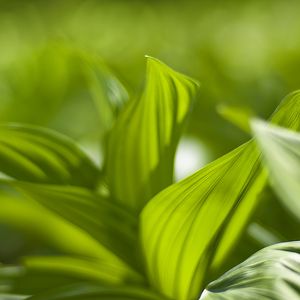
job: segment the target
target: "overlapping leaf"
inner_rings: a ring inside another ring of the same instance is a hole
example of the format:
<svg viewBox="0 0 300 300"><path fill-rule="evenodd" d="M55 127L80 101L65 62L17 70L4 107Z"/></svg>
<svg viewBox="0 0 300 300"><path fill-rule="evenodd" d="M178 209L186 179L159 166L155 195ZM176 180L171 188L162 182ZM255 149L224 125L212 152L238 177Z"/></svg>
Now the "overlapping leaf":
<svg viewBox="0 0 300 300"><path fill-rule="evenodd" d="M142 212L141 221L141 231L142 245L145 255L149 277L153 285L167 296L178 299L191 299L198 296L201 289L205 283L205 279L212 262L215 267L222 261L243 229L257 202L257 196L266 182L266 177L260 166L260 154L257 150L254 141L250 141L210 164L186 179L166 189L151 200ZM300 101L299 92L288 96L282 103L272 118L272 122L297 130L300 126Z"/></svg>
<svg viewBox="0 0 300 300"><path fill-rule="evenodd" d="M78 300L82 299L97 300L116 300L114 299L123 300L164 300L165 298L161 296L150 290L144 288L127 285L125 286L112 287L80 283L82 284L75 284L67 286L51 291L42 293L38 295L28 298L31 300Z"/></svg>
<svg viewBox="0 0 300 300"><path fill-rule="evenodd" d="M261 250L242 263L226 273L217 280L209 284L199 300L275 300L300 299L300 242L289 242L268 247Z"/></svg>
<svg viewBox="0 0 300 300"><path fill-rule="evenodd" d="M296 133L279 127L271 126L264 122L260 121L255 121L252 123L254 132L270 174L273 186L285 204L294 215L300 219L300 141L300 135Z"/></svg>
<svg viewBox="0 0 300 300"><path fill-rule="evenodd" d="M147 71L147 83L141 98L129 102L119 117L111 133L108 146L107 167L108 182L112 193L117 202L129 206L132 210L139 211L150 198L165 187L172 183L173 177L173 165L175 152L179 137L185 120L191 107L193 99L197 90L197 84L189 78L174 71L156 59L148 58Z"/></svg>
<svg viewBox="0 0 300 300"><path fill-rule="evenodd" d="M83 230L72 224L63 220L63 219L46 209L36 203L8 195L0 195L0 224L9 226L23 233L28 234L37 238L52 249L54 249L69 255L75 255L94 258L102 258L107 257L106 252L102 245Z"/></svg>
<svg viewBox="0 0 300 300"><path fill-rule="evenodd" d="M49 130L31 126L17 125L0 126L0 171L16 179L25 181L61 184L67 184L83 186L91 188L95 187L99 176L99 171L93 163L77 145L64 136Z"/></svg>
<svg viewBox="0 0 300 300"><path fill-rule="evenodd" d="M102 285L114 286L126 284L142 284L143 282L140 277L131 272L128 272L128 269L120 267L120 265L113 264L99 259L83 258L67 256L52 256L47 257L30 257L25 259L21 267L11 266L0 268L0 291L10 292L15 294L32 295L52 289L56 289L67 284L82 282L91 283Z"/></svg>
<svg viewBox="0 0 300 300"><path fill-rule="evenodd" d="M37 201L44 206L85 231L89 235L96 239L102 245L103 255L107 259L120 262L120 258L137 267L138 261L137 250L135 246L136 242L136 219L129 213L112 203L107 199L94 193L82 188L24 183L13 183L19 190Z"/></svg>

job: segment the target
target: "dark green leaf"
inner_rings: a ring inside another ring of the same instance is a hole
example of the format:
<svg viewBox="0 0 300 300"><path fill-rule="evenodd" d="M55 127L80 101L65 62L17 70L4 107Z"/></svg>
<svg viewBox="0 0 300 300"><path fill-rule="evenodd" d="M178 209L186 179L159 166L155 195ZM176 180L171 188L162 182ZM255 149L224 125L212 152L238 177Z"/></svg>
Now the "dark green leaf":
<svg viewBox="0 0 300 300"><path fill-rule="evenodd" d="M99 175L99 171L92 161L86 155L73 141L66 137L50 130L37 127L20 125L8 125L0 127L0 171L10 176L19 180L34 182L77 185L92 188L96 186Z"/></svg>
<svg viewBox="0 0 300 300"><path fill-rule="evenodd" d="M149 290L138 287L128 285L115 287L103 286L88 284L75 284L65 287L47 292L31 297L30 300L101 300L99 299L108 300L164 300L165 298Z"/></svg>

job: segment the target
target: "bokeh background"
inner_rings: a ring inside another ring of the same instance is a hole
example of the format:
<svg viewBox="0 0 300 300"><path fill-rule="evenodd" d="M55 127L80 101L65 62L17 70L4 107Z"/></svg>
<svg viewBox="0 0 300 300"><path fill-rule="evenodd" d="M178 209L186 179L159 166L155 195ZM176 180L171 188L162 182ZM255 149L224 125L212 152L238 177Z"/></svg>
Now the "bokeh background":
<svg viewBox="0 0 300 300"><path fill-rule="evenodd" d="M0 1L0 122L21 122L49 127L73 137L101 164L98 140L102 130L90 85L85 75L86 67L82 62L82 58L103 65L112 72L125 87L130 98L139 95L145 79L145 54L159 58L172 67L201 81L201 89L183 138L178 151L176 163L176 177L181 178L246 141L250 136L221 116L221 108L227 105L266 119L284 96L300 87L300 1L293 0L205 1L122 0L98 1L85 0L19 1ZM278 241L300 239L299 224L280 204L269 188L261 195L262 201L235 254L227 263L234 264L265 245ZM45 245L41 236L22 230L22 224L26 218L20 217L20 224L16 226L2 217L0 221L0 263L17 263L22 255L49 253L57 251ZM50 226L44 223L41 216L41 226ZM58 230L52 234L60 234Z"/></svg>

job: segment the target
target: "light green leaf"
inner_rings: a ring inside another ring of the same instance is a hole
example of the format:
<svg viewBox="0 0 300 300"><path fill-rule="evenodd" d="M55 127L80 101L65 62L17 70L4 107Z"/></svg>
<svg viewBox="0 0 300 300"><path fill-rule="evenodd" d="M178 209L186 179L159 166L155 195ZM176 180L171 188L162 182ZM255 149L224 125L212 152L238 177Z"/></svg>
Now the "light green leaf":
<svg viewBox="0 0 300 300"><path fill-rule="evenodd" d="M24 183L15 182L13 184L23 193L57 214L66 220L74 224L85 231L89 235L97 240L101 244L106 257L111 260L116 261L123 259L132 265L137 265L137 253L138 249L135 249L137 220L128 212L117 206L108 199L82 188Z"/></svg>
<svg viewBox="0 0 300 300"><path fill-rule="evenodd" d="M254 140L246 143L224 156L213 162L186 179L171 186L160 193L150 201L143 211L141 217L141 231L142 247L145 255L149 277L152 284L167 296L178 299L191 299L198 296L205 283L205 276L212 268L216 268L224 259L244 228L258 201L258 195L266 183L266 175L260 166L260 154L257 150ZM300 101L299 92L288 96L282 103L272 118L272 121L281 125L295 129L300 129Z"/></svg>
<svg viewBox="0 0 300 300"><path fill-rule="evenodd" d="M83 299L94 300L117 300L115 299L122 300L164 300L165 298L161 296L150 290L144 288L133 286L128 285L115 287L103 286L88 284L77 284L71 285L64 287L51 291L42 293L32 297L28 299L33 300L79 300Z"/></svg>
<svg viewBox="0 0 300 300"><path fill-rule="evenodd" d="M251 123L256 139L263 154L264 160L270 173L272 185L286 206L294 215L300 219L300 197L299 199L300 191L300 135L292 131L279 127L271 126L265 122L256 120Z"/></svg>
<svg viewBox="0 0 300 300"><path fill-rule="evenodd" d="M141 98L130 101L118 118L110 136L108 145L107 168L108 183L113 196L117 202L130 207L133 211L139 211L151 197L171 183L173 179L173 165L175 152L184 122L191 108L193 98L197 90L197 84L191 79L174 71L156 59L147 57L147 83Z"/></svg>
<svg viewBox="0 0 300 300"><path fill-rule="evenodd" d="M300 242L290 242L275 245L263 249L253 255L247 260L226 273L217 280L209 284L205 290L199 300L284 300L291 299L295 300L300 299Z"/></svg>
<svg viewBox="0 0 300 300"><path fill-rule="evenodd" d="M83 186L91 188L96 186L99 176L99 171L93 163L77 145L70 139L62 135L47 129L37 127L12 124L0 127L0 171L16 179L26 181L59 184L67 184Z"/></svg>

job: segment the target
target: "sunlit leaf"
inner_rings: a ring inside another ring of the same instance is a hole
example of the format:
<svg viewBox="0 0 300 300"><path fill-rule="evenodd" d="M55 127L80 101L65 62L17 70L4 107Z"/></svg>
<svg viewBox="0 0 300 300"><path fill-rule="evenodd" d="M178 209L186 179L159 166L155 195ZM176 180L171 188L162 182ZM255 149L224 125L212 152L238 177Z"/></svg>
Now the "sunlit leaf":
<svg viewBox="0 0 300 300"><path fill-rule="evenodd" d="M60 134L43 128L13 124L0 127L0 171L14 178L25 181L49 183L78 185L92 188L96 185L99 175L99 171L93 163L81 149L70 139Z"/></svg>
<svg viewBox="0 0 300 300"><path fill-rule="evenodd" d="M108 182L112 194L118 202L129 207L133 210L139 211L150 198L162 189L172 183L174 158L176 148L184 122L191 108L193 98L197 90L197 84L189 78L174 71L156 59L148 57L147 62L147 84L140 99L131 100L120 115L111 133L108 146L107 167Z"/></svg>
<svg viewBox="0 0 300 300"><path fill-rule="evenodd" d="M258 195L266 183L266 176L260 165L260 154L257 150L254 141L250 141L210 164L184 180L169 187L152 199L142 212L141 223L141 231L142 245L145 255L149 277L152 284L167 296L178 299L191 299L198 296L205 283L205 277L212 267L216 268L224 259L244 228L258 201ZM287 96L272 117L272 122L297 130L300 126L300 100L299 93Z"/></svg>
<svg viewBox="0 0 300 300"><path fill-rule="evenodd" d="M252 124L254 132L270 174L272 184L284 203L294 215L300 219L300 139L300 135L292 131L283 128L272 126L265 122L256 120Z"/></svg>
<svg viewBox="0 0 300 300"><path fill-rule="evenodd" d="M226 273L217 280L209 284L205 290L199 300L284 300L291 299L295 300L300 299L300 242L290 242L275 245L263 249L253 255L247 260Z"/></svg>

